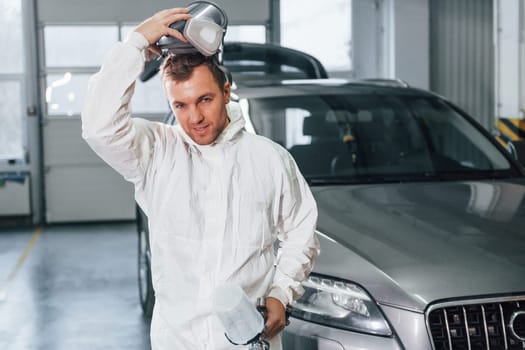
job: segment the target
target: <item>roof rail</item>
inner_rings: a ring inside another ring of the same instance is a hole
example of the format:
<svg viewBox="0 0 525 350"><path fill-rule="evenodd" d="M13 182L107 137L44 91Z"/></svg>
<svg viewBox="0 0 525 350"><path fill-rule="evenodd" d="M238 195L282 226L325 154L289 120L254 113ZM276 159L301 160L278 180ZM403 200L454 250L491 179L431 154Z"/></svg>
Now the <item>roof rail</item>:
<svg viewBox="0 0 525 350"><path fill-rule="evenodd" d="M380 85L391 86L398 86L407 88L411 86L405 81L401 79L396 78L396 79L373 78L369 79L361 79L360 81L376 84Z"/></svg>

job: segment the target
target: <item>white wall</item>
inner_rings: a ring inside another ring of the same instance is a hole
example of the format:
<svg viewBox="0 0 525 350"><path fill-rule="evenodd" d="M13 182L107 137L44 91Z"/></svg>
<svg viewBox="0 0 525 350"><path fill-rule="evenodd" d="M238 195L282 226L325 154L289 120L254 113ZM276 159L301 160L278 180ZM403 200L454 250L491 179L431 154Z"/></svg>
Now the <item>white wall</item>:
<svg viewBox="0 0 525 350"><path fill-rule="evenodd" d="M520 24L520 17L525 17L520 11L525 11L522 0L497 0L495 3L495 32L496 50L495 54L496 60L496 116L504 118L523 118L525 111L525 68L525 55L523 51L524 39L525 33L523 27L525 24Z"/></svg>
<svg viewBox="0 0 525 350"><path fill-rule="evenodd" d="M429 7L428 0L355 0L354 4L353 19L353 44L354 74L356 78L398 78L406 81L411 85L427 89L429 85Z"/></svg>
<svg viewBox="0 0 525 350"><path fill-rule="evenodd" d="M390 45L390 49L387 53L390 64L389 69L386 73L390 78L399 78L406 81L411 85L427 89L429 88L429 9L428 0L389 0L391 11L387 15L391 21L389 29L393 32L388 36L394 40L389 40Z"/></svg>
<svg viewBox="0 0 525 350"><path fill-rule="evenodd" d="M367 0L358 0L353 2L352 17L352 32L353 34L352 43L353 65L354 77L359 79L364 78L378 78L382 60L380 55L382 50L379 48L380 34L382 25L379 16L378 6L375 1Z"/></svg>

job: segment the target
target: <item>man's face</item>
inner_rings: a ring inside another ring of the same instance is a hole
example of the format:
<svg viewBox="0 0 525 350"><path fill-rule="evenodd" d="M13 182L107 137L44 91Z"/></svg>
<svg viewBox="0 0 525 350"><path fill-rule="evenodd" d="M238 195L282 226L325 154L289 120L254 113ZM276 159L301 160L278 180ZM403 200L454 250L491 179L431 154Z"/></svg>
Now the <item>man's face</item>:
<svg viewBox="0 0 525 350"><path fill-rule="evenodd" d="M178 122L186 133L198 144L205 145L211 144L218 137L228 124L229 120L227 114L226 105L230 99L230 84L226 83L223 87L219 87L208 67L203 65L194 68L193 72L189 79L182 81L166 80L164 83L165 90L171 107L176 117Z"/></svg>

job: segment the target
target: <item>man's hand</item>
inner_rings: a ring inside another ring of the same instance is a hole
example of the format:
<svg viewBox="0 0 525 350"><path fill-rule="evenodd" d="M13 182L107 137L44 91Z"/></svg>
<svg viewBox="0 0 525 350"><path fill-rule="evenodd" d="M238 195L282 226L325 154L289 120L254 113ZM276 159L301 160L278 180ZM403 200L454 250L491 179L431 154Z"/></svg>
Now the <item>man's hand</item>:
<svg viewBox="0 0 525 350"><path fill-rule="evenodd" d="M278 334L285 328L286 324L286 319L285 308L281 301L277 299L272 297L266 298L267 318L265 326L264 338L270 339Z"/></svg>
<svg viewBox="0 0 525 350"><path fill-rule="evenodd" d="M151 17L147 19L135 28L135 31L143 35L147 40L150 45L148 49L160 55L161 53L155 43L163 36L167 35L175 37L183 42L187 42L186 38L178 31L169 27L173 23L179 21L190 19L191 17L186 8L175 8L159 11Z"/></svg>

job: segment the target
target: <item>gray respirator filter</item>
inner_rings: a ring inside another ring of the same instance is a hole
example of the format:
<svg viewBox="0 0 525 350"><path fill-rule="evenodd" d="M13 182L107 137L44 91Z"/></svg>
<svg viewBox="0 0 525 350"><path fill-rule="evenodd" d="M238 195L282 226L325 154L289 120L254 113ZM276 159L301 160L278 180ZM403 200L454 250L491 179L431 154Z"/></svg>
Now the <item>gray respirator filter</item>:
<svg viewBox="0 0 525 350"><path fill-rule="evenodd" d="M223 43L223 39L226 32L228 21L226 14L222 9L212 2L208 1L196 1L189 4L187 8L192 18L186 21L178 21L169 26L181 32L188 41L188 43L183 42L172 36L164 36L157 42L157 46L161 49L163 55L172 54L182 54L199 52L206 56L211 56L217 53Z"/></svg>

